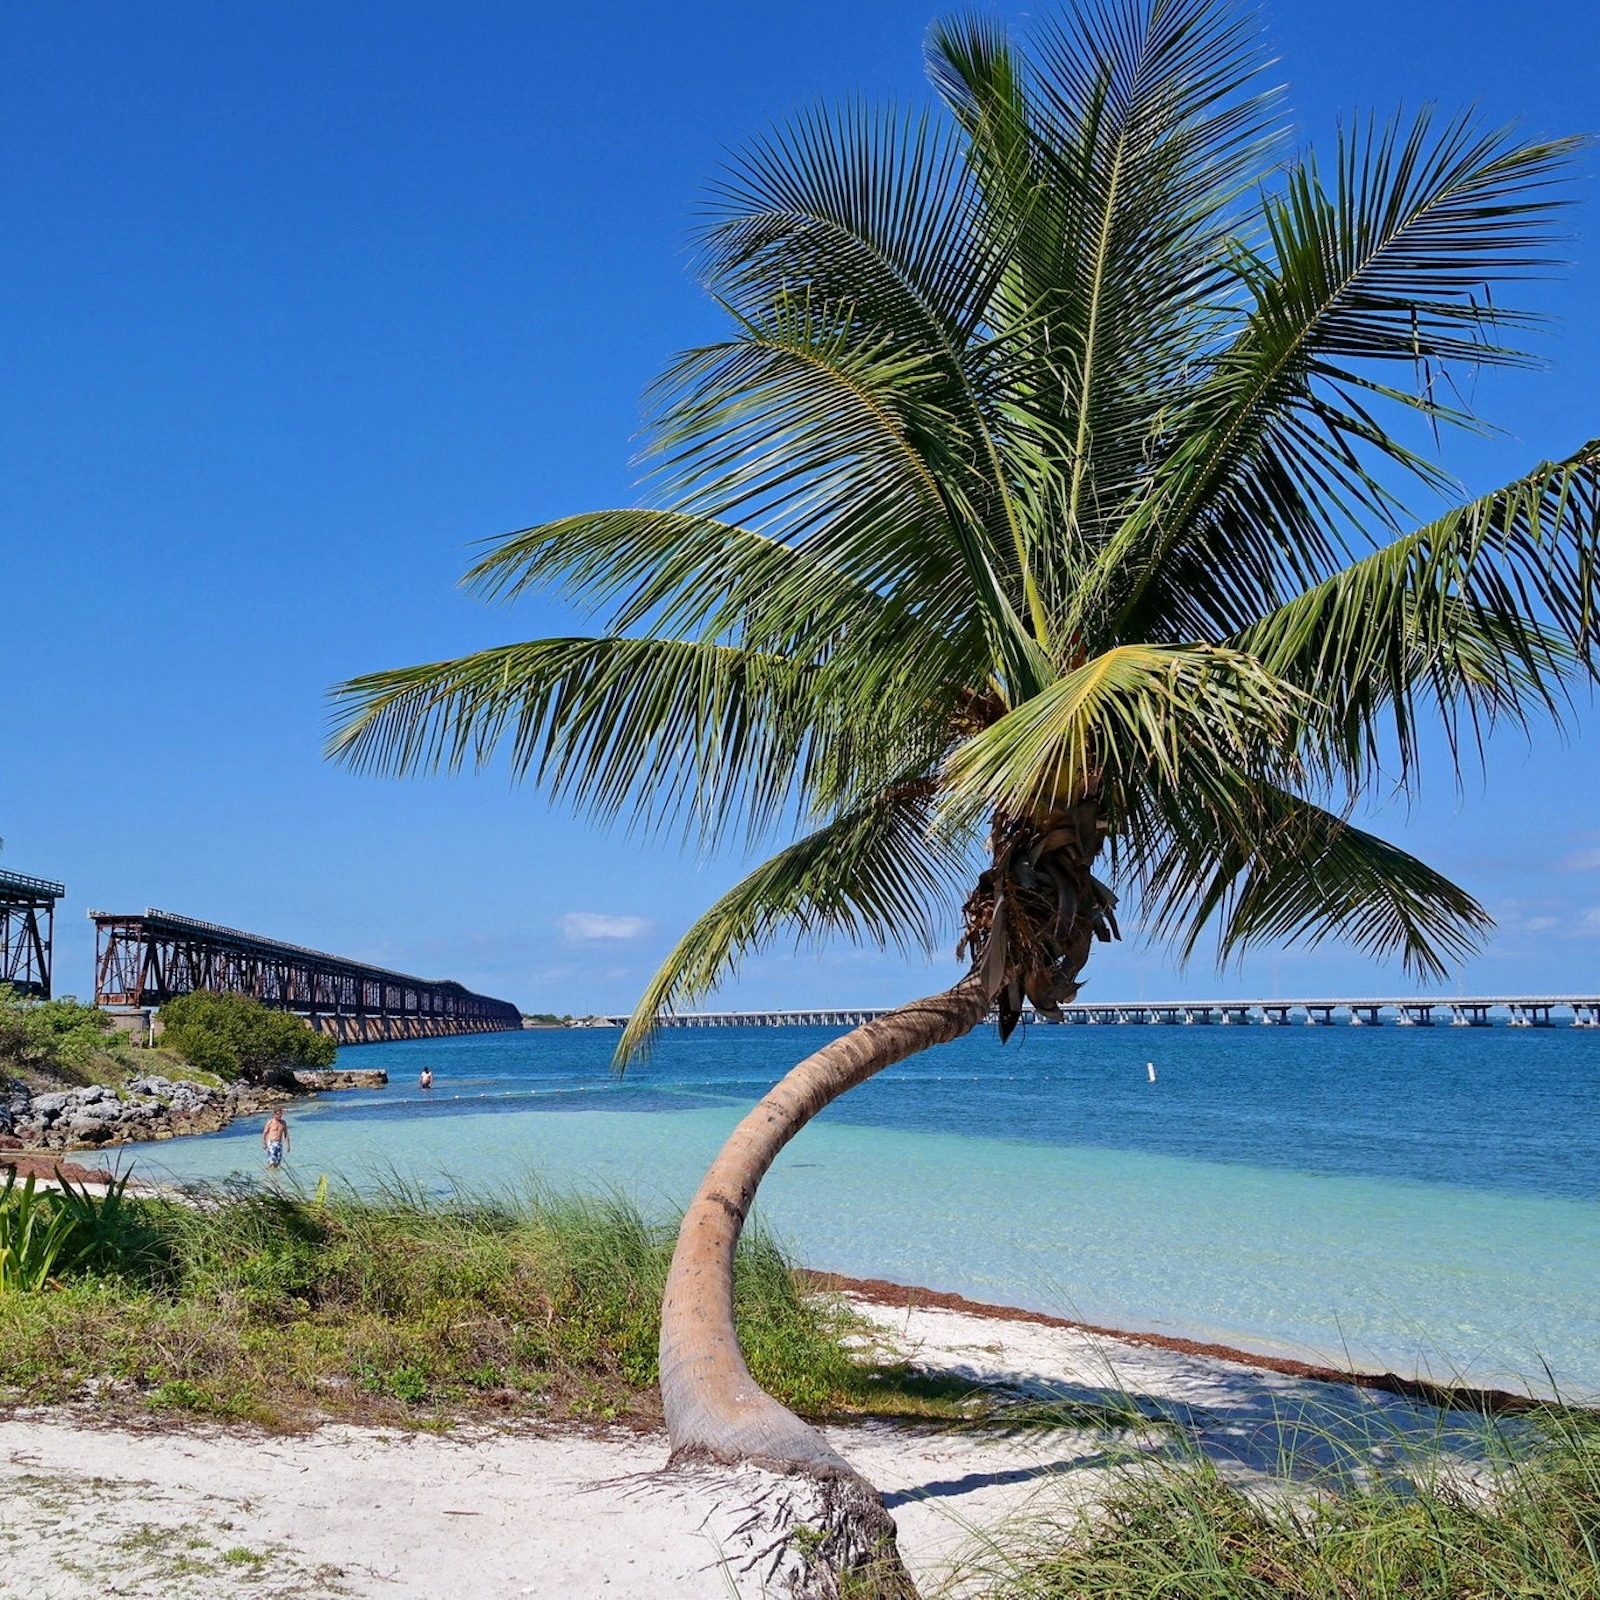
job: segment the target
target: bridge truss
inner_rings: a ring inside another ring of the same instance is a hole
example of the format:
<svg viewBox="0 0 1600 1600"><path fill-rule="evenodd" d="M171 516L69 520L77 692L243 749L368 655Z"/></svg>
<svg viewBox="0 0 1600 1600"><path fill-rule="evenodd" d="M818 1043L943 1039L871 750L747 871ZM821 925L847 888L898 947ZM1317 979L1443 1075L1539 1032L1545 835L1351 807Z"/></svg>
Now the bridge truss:
<svg viewBox="0 0 1600 1600"><path fill-rule="evenodd" d="M51 999L52 992L53 928L55 905L66 893L64 884L0 870L0 985L8 985L21 996L34 999Z"/></svg>
<svg viewBox="0 0 1600 1600"><path fill-rule="evenodd" d="M97 929L96 1004L111 1010L148 1010L194 990L245 995L273 1008L296 1013L343 1044L514 1030L523 1026L518 1006L472 992L454 981L421 979L167 912L148 908L142 916L90 912Z"/></svg>

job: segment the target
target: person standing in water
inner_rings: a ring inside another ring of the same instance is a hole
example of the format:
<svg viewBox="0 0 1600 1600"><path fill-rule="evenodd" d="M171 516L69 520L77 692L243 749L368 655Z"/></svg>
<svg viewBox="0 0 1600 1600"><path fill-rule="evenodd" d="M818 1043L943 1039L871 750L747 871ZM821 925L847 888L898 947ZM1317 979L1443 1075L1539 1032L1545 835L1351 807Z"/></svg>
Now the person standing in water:
<svg viewBox="0 0 1600 1600"><path fill-rule="evenodd" d="M291 1147L290 1133L281 1108L275 1108L263 1130L262 1142L266 1155L266 1163L269 1170L275 1170L281 1167L284 1155Z"/></svg>
<svg viewBox="0 0 1600 1600"><path fill-rule="evenodd" d="M433 1075L430 1067L424 1066L419 1077L419 1086L425 1090L430 1090L433 1086Z"/></svg>

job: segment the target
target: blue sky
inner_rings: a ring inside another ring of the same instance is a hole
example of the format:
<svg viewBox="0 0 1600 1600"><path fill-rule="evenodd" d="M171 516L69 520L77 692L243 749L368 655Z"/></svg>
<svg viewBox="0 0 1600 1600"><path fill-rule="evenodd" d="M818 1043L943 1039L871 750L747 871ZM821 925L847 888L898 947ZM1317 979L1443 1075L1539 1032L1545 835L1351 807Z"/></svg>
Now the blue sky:
<svg viewBox="0 0 1600 1600"><path fill-rule="evenodd" d="M722 151L810 100L857 94L919 100L928 0L815 0L657 7L604 4L169 3L11 7L0 54L0 666L5 716L0 755L0 864L67 880L57 987L90 989L93 939L84 911L159 906L470 983L539 1010L623 1009L669 941L737 870L736 861L692 862L575 824L502 774L404 783L356 778L320 760L324 688L346 675L575 627L553 604L490 610L454 591L472 542L566 512L635 499L629 460L642 389L673 351L718 333L719 318L686 273L685 231ZM1435 100L1550 133L1600 130L1600 24L1582 0L1511 7L1426 0L1269 1L1263 13L1301 133L1324 138L1341 113ZM1600 987L1600 732L1495 747L1490 778L1456 794L1447 777L1376 824L1472 888L1500 918L1500 933L1460 983L1528 992ZM1450 444L1447 464L1477 491L1600 433L1600 218L1590 157L1574 185L1572 269L1534 297L1562 321L1546 346L1553 370L1481 381L1476 400L1510 437ZM1095 957L1093 997L1391 988L1402 980L1345 951L1262 952L1220 979L1204 962L1182 974L1136 939ZM895 1001L955 970L838 950L754 961L728 999L760 1004Z"/></svg>

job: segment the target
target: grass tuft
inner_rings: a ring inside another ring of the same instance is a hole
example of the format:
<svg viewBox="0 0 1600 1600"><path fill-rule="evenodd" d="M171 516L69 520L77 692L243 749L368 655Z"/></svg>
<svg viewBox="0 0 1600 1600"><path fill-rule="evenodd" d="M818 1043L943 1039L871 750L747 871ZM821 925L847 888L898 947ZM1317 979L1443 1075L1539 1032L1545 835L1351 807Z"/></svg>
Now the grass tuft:
<svg viewBox="0 0 1600 1600"><path fill-rule="evenodd" d="M1600 1418L1551 1406L1508 1433L1486 1421L1476 1463L1437 1442L1414 1451L1397 1470L1309 1482L1235 1475L1197 1454L1185 1460L1129 1464L1110 1493L1044 1534L1017 1532L1007 1559L987 1561L976 1591L993 1600L1512 1600L1573 1600L1600 1595ZM990 1549L1005 1549L1004 1535Z"/></svg>

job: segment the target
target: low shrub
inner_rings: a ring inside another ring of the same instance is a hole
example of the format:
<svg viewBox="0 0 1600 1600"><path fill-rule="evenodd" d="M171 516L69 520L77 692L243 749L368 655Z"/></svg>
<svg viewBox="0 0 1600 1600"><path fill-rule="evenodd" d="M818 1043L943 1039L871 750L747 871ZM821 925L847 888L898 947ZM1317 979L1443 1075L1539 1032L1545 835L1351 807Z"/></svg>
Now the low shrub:
<svg viewBox="0 0 1600 1600"><path fill-rule="evenodd" d="M226 1081L260 1081L278 1069L328 1067L336 1056L336 1042L291 1013L274 1010L246 996L195 991L167 1002L161 1009L162 1046L202 1072L209 1072Z"/></svg>
<svg viewBox="0 0 1600 1600"><path fill-rule="evenodd" d="M94 1068L108 1062L125 1064L126 1042L105 1013L70 996L50 1001L24 1000L10 985L0 985L0 1074L10 1072L72 1078L95 1076Z"/></svg>

